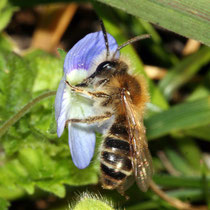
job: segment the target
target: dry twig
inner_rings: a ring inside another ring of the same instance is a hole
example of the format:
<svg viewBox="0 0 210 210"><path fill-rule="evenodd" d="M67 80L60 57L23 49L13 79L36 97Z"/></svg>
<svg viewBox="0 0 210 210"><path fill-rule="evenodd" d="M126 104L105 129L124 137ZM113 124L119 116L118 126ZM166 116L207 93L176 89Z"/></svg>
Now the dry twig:
<svg viewBox="0 0 210 210"><path fill-rule="evenodd" d="M161 79L166 75L167 71L166 69L155 66L145 65L144 68L147 75L150 79L155 79L159 80Z"/></svg>
<svg viewBox="0 0 210 210"><path fill-rule="evenodd" d="M182 201L176 198L171 197L169 196L163 191L152 181L151 180L150 187L154 193L158 195L161 198L170 204L174 207L178 209L185 210L208 210L208 207L206 206L193 206L190 204Z"/></svg>

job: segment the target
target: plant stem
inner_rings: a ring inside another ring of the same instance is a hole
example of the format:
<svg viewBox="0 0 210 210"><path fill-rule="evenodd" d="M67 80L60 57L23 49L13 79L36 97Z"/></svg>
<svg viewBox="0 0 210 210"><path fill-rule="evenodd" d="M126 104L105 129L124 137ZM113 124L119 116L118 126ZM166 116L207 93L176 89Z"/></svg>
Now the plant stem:
<svg viewBox="0 0 210 210"><path fill-rule="evenodd" d="M51 91L44 93L40 95L34 99L32 100L28 103L18 112L5 122L0 128L0 138L5 134L10 127L14 124L30 110L31 108L42 100L48 97L53 96L56 94L56 91Z"/></svg>

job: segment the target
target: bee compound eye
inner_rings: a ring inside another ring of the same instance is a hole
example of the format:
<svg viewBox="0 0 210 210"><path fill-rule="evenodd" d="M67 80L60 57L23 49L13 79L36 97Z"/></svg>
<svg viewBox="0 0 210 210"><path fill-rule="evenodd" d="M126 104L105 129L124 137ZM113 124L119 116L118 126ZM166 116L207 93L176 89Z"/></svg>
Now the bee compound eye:
<svg viewBox="0 0 210 210"><path fill-rule="evenodd" d="M103 62L100 64L98 66L95 73L98 75L102 73L104 71L106 71L112 69L115 65L116 64L112 61L106 61L104 62Z"/></svg>

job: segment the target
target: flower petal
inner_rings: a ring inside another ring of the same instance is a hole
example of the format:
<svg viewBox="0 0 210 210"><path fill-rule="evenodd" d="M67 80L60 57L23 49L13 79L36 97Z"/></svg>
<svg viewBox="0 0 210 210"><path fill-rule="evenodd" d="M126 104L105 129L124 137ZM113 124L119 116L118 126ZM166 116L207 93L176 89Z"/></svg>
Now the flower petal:
<svg viewBox="0 0 210 210"><path fill-rule="evenodd" d="M66 85L65 80L65 76L61 81L56 95L55 106L55 115L57 123L57 134L59 138L62 134L67 120L74 118L79 119L83 119L88 117L94 115L93 105L93 101L90 99L80 95L71 91L68 85ZM85 128L85 125L88 127L88 125L85 124L84 125Z"/></svg>
<svg viewBox="0 0 210 210"><path fill-rule="evenodd" d="M69 123L68 126L69 145L72 158L73 161L76 167L80 169L84 169L85 168L89 165L94 153L95 144L95 140L96 140L95 134L91 126L84 126L80 124L73 124Z"/></svg>
<svg viewBox="0 0 210 210"><path fill-rule="evenodd" d="M111 59L118 46L115 39L111 35L107 33L110 52L110 55L108 59L106 59L106 49L104 37L102 31L98 31L100 32L91 33L87 35L82 39L75 44L67 54L64 63L64 73L67 74L71 73L71 71L76 70L86 70L89 74L86 76L90 76L95 71L97 66L104 61L107 60ZM116 55L116 58L120 57L119 56L119 51Z"/></svg>
<svg viewBox="0 0 210 210"><path fill-rule="evenodd" d="M57 134L59 138L62 134L66 123L66 121L68 118L70 108L71 104L71 95L70 95L66 86L65 81L63 81L61 80L56 96L55 107L56 111L55 112L57 123ZM59 100L61 101L58 101Z"/></svg>
<svg viewBox="0 0 210 210"><path fill-rule="evenodd" d="M65 86L65 77L64 75L61 81L60 80L59 86L56 93L55 104L55 119L58 120L59 114L60 116L62 102L63 94Z"/></svg>

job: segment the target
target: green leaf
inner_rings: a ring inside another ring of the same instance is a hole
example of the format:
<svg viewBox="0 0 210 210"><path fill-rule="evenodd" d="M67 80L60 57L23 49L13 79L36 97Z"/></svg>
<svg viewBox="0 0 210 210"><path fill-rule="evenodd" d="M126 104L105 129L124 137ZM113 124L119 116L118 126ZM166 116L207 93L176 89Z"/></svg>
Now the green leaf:
<svg viewBox="0 0 210 210"><path fill-rule="evenodd" d="M167 74L161 81L159 84L159 86L165 97L170 98L172 97L174 92L180 87L190 80L201 68L204 65L210 61L210 50L208 47L204 47L199 50L199 51L192 55L184 59L180 62L170 71Z"/></svg>
<svg viewBox="0 0 210 210"><path fill-rule="evenodd" d="M191 101L203 98L208 96L209 94L210 96L210 90L203 86L198 86L186 100L187 101Z"/></svg>
<svg viewBox="0 0 210 210"><path fill-rule="evenodd" d="M65 189L63 184L67 184L73 186L79 186L91 184L96 184L98 181L98 164L92 164L85 169L81 170L76 168L76 167L73 163L70 158L69 147L68 149L68 154L63 157L58 158L54 161L43 149L39 148L34 149L30 148L23 148L19 153L19 159L22 164L26 169L32 182L42 189L53 193L60 197L64 197L65 193ZM45 150L47 151L45 145Z"/></svg>
<svg viewBox="0 0 210 210"><path fill-rule="evenodd" d="M181 189L170 191L168 193L169 196L179 198L183 200L186 200L188 203L190 199L191 203L193 201L197 201L203 199L203 191L200 189L195 189L191 188L193 189Z"/></svg>
<svg viewBox="0 0 210 210"><path fill-rule="evenodd" d="M13 12L17 10L17 8L10 5L10 3L6 0L1 0L0 7L0 31L1 31L6 27L10 20L13 14Z"/></svg>
<svg viewBox="0 0 210 210"><path fill-rule="evenodd" d="M25 166L32 179L41 179L46 178L44 179L51 178L54 176L56 164L53 160L51 160L49 156L45 154L43 150L36 148L36 150L35 150L31 148L23 148L19 153L19 159L21 163Z"/></svg>
<svg viewBox="0 0 210 210"><path fill-rule="evenodd" d="M196 176L175 176L160 174L155 174L153 177L154 181L159 185L164 186L162 187L167 187L171 188L174 187L191 188L201 188L202 186L202 177ZM207 177L207 181L209 185L210 183L210 177Z"/></svg>
<svg viewBox="0 0 210 210"><path fill-rule="evenodd" d="M206 44L206 45L210 45L210 41L209 37L210 31L209 25L210 13L210 6L208 0L204 0L194 1L190 4L188 0L175 1L167 0L162 1L156 0L151 1L145 0L140 1L138 0L129 0L129 4L127 0L98 0L98 1L120 9L128 13L143 19L147 21L162 27L179 34L199 41Z"/></svg>
<svg viewBox="0 0 210 210"><path fill-rule="evenodd" d="M53 193L61 198L63 198L65 196L66 192L65 188L63 184L55 183L55 180L46 180L42 181L39 181L36 183L39 188L49 192Z"/></svg>
<svg viewBox="0 0 210 210"><path fill-rule="evenodd" d="M150 200L152 201L147 201L139 203L135 205L128 206L126 209L127 210L134 210L141 209L145 210L149 209L148 210L152 209L156 209L160 208L160 206L158 202L156 201L154 201Z"/></svg>
<svg viewBox="0 0 210 210"><path fill-rule="evenodd" d="M167 110L160 113L154 115L145 120L145 124L147 129L147 133L148 139L152 139L163 136L170 133L198 127L206 125L210 123L210 97L206 97L199 100L188 102L182 104L176 105Z"/></svg>
<svg viewBox="0 0 210 210"><path fill-rule="evenodd" d="M28 193L32 193L34 192L34 188L33 184L28 176L28 174L27 172L21 163L17 160L12 160L7 163L0 168L0 197L3 197L7 199L15 198L23 195L23 189L25 189Z"/></svg>
<svg viewBox="0 0 210 210"><path fill-rule="evenodd" d="M0 33L0 50L1 52L6 51L11 51L12 49L12 43L8 36L6 34ZM3 55L2 56L3 58Z"/></svg>
<svg viewBox="0 0 210 210"><path fill-rule="evenodd" d="M192 137L196 137L196 138L205 140L210 141L209 129L209 125L207 125L205 126L198 127L191 129L186 130L182 133L184 134Z"/></svg>
<svg viewBox="0 0 210 210"><path fill-rule="evenodd" d="M0 197L0 210L7 210L10 205L9 202L4 199Z"/></svg>
<svg viewBox="0 0 210 210"><path fill-rule="evenodd" d="M185 159L190 165L194 169L198 171L200 174L201 168L201 167L200 163L202 159L202 155L198 145L193 139L185 137L180 137L182 138L177 138L177 141L176 141L178 148L179 146L179 151L180 151L182 155Z"/></svg>
<svg viewBox="0 0 210 210"><path fill-rule="evenodd" d="M193 170L184 158L179 155L175 150L169 147L168 147L164 149L165 152L167 157L169 160L169 161L177 171L181 172L181 174L186 175L193 175L191 176L195 175L195 171L193 171Z"/></svg>
<svg viewBox="0 0 210 210"><path fill-rule="evenodd" d="M40 50L35 50L25 55L25 57L30 63L31 68L33 68L37 73L37 75L35 79L33 88L33 92L47 90L56 90L61 79L62 75L63 64L63 60L51 55L50 54Z"/></svg>
<svg viewBox="0 0 210 210"><path fill-rule="evenodd" d="M34 69L29 66L28 62L21 57L13 53L8 52L4 52L3 57L3 71L0 71L1 76L0 87L1 91L0 92L0 98L1 100L0 105L4 110L2 118L6 119L11 115L16 112L31 99L31 95L34 78L36 73L35 73Z"/></svg>

